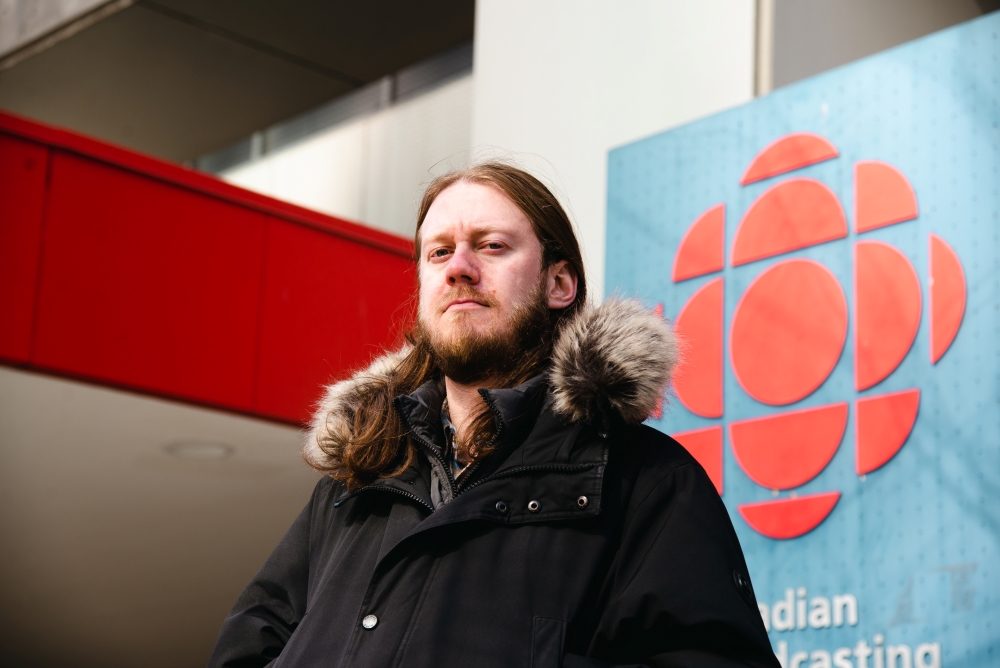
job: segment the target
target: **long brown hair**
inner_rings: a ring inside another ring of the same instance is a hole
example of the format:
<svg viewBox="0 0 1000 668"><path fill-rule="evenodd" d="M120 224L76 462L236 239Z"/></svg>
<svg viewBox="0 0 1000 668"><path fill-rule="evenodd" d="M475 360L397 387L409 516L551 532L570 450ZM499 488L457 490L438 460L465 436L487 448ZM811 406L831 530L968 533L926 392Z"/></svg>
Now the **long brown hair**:
<svg viewBox="0 0 1000 668"><path fill-rule="evenodd" d="M398 476L411 462L414 452L403 425L393 406L393 399L400 394L408 394L427 381L442 381L442 375L427 337L418 325L406 337L412 348L388 373L372 375L356 385L348 404L347 415L337 415L336 419L349 421L349 429L327 429L317 443L329 460L320 470L333 477L345 481L350 488L370 483L374 478ZM440 193L459 181L488 185L501 191L527 216L543 248L543 268L565 259L578 276L577 297L571 305L559 311L550 311L546 330L534 338L529 350L524 350L513 367L495 381L496 387L513 387L540 373L549 358L554 338L561 322L578 311L586 301L586 283L581 251L569 217L550 190L538 179L521 169L501 162L486 162L436 178L427 187L419 207L415 235L415 257L420 258L421 246L420 231L429 209ZM482 412L473 420L469 434L461 435L474 457L482 457L492 449L495 426L492 415L484 403Z"/></svg>

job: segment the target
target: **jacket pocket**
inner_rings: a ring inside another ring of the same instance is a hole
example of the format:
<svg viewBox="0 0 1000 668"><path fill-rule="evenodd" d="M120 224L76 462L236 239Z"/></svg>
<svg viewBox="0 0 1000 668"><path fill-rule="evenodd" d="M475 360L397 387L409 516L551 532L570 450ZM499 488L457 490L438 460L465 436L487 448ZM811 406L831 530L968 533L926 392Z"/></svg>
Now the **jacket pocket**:
<svg viewBox="0 0 1000 668"><path fill-rule="evenodd" d="M531 668L560 668L562 660L565 638L566 621L562 620L535 616L533 620L533 635Z"/></svg>

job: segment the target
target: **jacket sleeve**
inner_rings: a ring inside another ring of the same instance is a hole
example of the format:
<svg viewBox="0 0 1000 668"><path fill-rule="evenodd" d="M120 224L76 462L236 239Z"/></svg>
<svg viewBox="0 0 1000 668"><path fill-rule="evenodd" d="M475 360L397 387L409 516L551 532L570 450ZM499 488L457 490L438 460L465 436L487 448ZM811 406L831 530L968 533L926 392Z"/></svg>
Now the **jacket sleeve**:
<svg viewBox="0 0 1000 668"><path fill-rule="evenodd" d="M586 656L567 654L563 664L565 668L598 668L611 666L688 667L713 667L748 666L779 668L759 613L740 545L727 511L708 476L699 465L689 458L652 481L640 475L625 515L620 547L605 580L603 602L597 613L596 627Z"/></svg>
<svg viewBox="0 0 1000 668"><path fill-rule="evenodd" d="M309 502L296 519L266 562L244 590L224 622L208 665L212 668L232 667L251 668L266 666L279 655L305 613L308 589L311 527L318 496L329 483L329 478L318 483Z"/></svg>

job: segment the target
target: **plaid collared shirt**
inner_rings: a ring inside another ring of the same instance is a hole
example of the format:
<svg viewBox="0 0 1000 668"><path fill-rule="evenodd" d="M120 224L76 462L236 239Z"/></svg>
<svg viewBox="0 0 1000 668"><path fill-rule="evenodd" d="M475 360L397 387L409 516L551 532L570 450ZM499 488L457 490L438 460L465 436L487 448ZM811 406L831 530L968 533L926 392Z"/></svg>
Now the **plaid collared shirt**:
<svg viewBox="0 0 1000 668"><path fill-rule="evenodd" d="M440 412L442 425L445 438L445 448L444 459L448 464L455 480L458 480L462 473L468 468L469 464L459 462L456 456L456 450L454 446L454 441L457 431L450 419L447 398L445 398Z"/></svg>

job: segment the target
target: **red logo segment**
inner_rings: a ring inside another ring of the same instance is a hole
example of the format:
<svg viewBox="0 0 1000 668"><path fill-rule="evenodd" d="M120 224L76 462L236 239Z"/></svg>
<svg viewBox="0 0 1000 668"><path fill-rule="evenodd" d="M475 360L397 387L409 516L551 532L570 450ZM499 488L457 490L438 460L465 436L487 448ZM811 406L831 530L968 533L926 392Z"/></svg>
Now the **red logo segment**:
<svg viewBox="0 0 1000 668"><path fill-rule="evenodd" d="M675 254L672 275L672 280L676 282L719 271L724 268L724 230L725 208L723 204L718 204L705 211L689 228L682 239Z"/></svg>
<svg viewBox="0 0 1000 668"><path fill-rule="evenodd" d="M860 161L855 164L855 230L859 233L916 218L918 214L916 197L911 185L904 175L891 165L878 161Z"/></svg>
<svg viewBox="0 0 1000 668"><path fill-rule="evenodd" d="M820 524L830 514L840 497L840 492L834 491L792 498L773 500L740 505L737 510L750 527L768 537L776 539L789 539L798 537L810 531Z"/></svg>
<svg viewBox="0 0 1000 668"><path fill-rule="evenodd" d="M855 304L856 316L855 339L855 384L858 391L872 387L890 375L906 356L916 336L920 321L921 295L919 279L910 261L895 247L879 241L863 241L855 244Z"/></svg>
<svg viewBox="0 0 1000 668"><path fill-rule="evenodd" d="M674 390L681 403L692 412L703 417L717 418L723 416L723 323L724 311L722 278L716 278L698 290L685 305L676 319L675 329L683 347L684 363L677 369L674 379ZM697 345L684 346L684 341L696 341Z"/></svg>
<svg viewBox="0 0 1000 668"><path fill-rule="evenodd" d="M826 267L812 260L797 259L780 262L764 270L747 289L737 306L733 317L730 347L734 372L739 383L754 399L770 405L786 405L803 399L820 386L836 365L846 340L848 316L846 300L838 281Z"/></svg>
<svg viewBox="0 0 1000 668"><path fill-rule="evenodd" d="M761 486L778 490L791 489L804 484L819 474L831 460L838 449L846 428L849 404L844 403L793 411L777 415L734 422L729 425L731 445L739 465L752 480Z"/></svg>
<svg viewBox="0 0 1000 668"><path fill-rule="evenodd" d="M674 434L673 438L679 442L699 463L704 469L715 486L720 495L723 493L723 430L721 424L711 427Z"/></svg>
<svg viewBox="0 0 1000 668"><path fill-rule="evenodd" d="M859 399L856 403L856 472L860 475L874 471L888 462L900 449L907 439L916 420L920 398L920 389L911 389L903 391Z"/></svg>
<svg viewBox="0 0 1000 668"><path fill-rule="evenodd" d="M735 233L731 262L736 266L847 236L847 225L844 212L835 194L824 184L813 179L799 178L781 182L760 195L746 212Z"/></svg>
<svg viewBox="0 0 1000 668"><path fill-rule="evenodd" d="M741 186L836 157L838 153L837 149L826 139L816 134L803 132L789 134L775 141L760 151L751 162L741 179Z"/></svg>
<svg viewBox="0 0 1000 668"><path fill-rule="evenodd" d="M956 336L964 314L966 299L966 284L963 270L958 257L950 246L942 239L934 234L930 234L929 242L930 272L930 310L931 314L930 345L931 363L937 363L948 349Z"/></svg>

